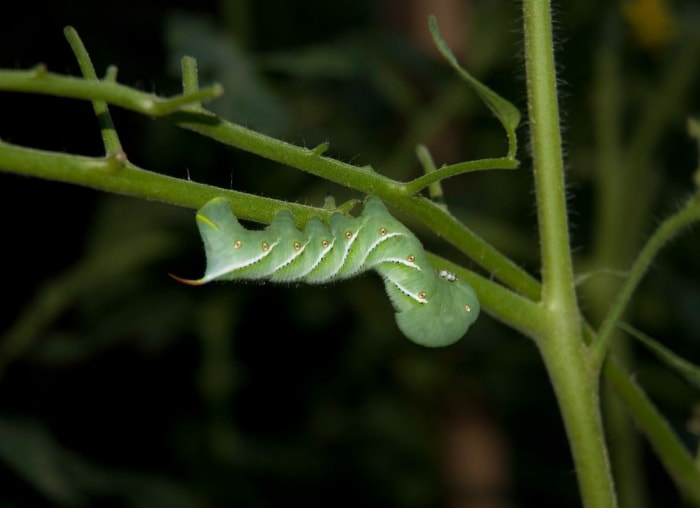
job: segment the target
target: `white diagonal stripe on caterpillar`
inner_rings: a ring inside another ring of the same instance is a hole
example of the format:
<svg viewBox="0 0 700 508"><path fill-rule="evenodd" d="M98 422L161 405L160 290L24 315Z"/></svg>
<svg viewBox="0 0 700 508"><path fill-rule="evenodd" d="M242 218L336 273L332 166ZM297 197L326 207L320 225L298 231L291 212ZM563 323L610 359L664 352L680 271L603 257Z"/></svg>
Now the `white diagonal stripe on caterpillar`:
<svg viewBox="0 0 700 508"><path fill-rule="evenodd" d="M427 346L442 346L450 344L462 337L479 315L480 307L476 293L469 283L446 270L437 270L431 266L418 238L390 214L379 198L370 196L366 199L363 213L357 219L335 213L327 226L318 217L310 220L302 232L296 228L291 213L286 210L280 212L266 230L247 230L240 225L225 198L215 198L198 211L196 221L205 246L207 264L204 277L193 280L172 276L189 285L201 285L214 280L267 280L284 283L297 281L316 284L349 278L367 271L376 271L382 278L395 311L396 322L403 333L414 342Z"/></svg>

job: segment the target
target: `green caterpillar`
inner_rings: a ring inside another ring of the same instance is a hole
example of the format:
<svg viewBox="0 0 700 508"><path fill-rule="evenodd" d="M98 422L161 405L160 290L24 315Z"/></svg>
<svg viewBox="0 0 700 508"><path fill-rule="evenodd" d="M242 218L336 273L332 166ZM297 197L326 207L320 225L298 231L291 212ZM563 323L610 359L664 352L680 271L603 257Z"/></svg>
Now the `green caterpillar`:
<svg viewBox="0 0 700 508"><path fill-rule="evenodd" d="M199 285L218 280L263 280L283 283L296 282L318 284L347 279L370 270L376 271L383 279L387 293L396 311L396 322L403 333L411 340L421 345L433 347L450 345L460 339L479 315L480 305L474 289L465 281L446 271L436 271L431 265L420 242L412 232L390 214L379 198L367 197L362 214L354 219L338 213L331 216L328 227L317 217L309 221L303 231L296 229L291 213L287 210L280 212L265 230L253 231L244 229L233 214L227 201L220 197L210 201L196 213L196 221L205 246L206 270L202 279L190 280L174 276L176 280L192 285Z"/></svg>

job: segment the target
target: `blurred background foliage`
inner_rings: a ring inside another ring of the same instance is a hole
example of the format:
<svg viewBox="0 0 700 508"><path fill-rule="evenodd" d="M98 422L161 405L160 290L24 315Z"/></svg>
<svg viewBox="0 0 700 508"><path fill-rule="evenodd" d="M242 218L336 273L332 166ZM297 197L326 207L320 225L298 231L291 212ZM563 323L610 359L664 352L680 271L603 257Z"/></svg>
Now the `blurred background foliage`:
<svg viewBox="0 0 700 508"><path fill-rule="evenodd" d="M0 507L82 506L263 507L292 503L304 506L576 506L577 492L566 441L547 379L532 344L485 315L459 344L440 351L420 348L401 337L378 279L370 276L329 287L281 287L257 284L214 285L195 289L177 284L166 273L197 276L204 262L191 211L0 173L4 297L0 319ZM507 140L489 112L437 57L429 42L427 14L436 14L443 35L470 72L526 111L519 3L501 0L261 1L76 2L16 3L0 34L0 66L25 69L43 61L51 71L80 74L61 31L69 23L78 29L100 74L110 63L118 66L120 82L165 95L179 92L179 59L186 54L198 58L201 83L222 82L227 93L209 106L221 116L285 140L310 147L329 140L332 156L405 180L419 175L415 144L426 143L438 164L504 154ZM648 109L661 104L642 177L629 172L627 198L613 214L640 226L610 249L630 252L611 268L625 269L644 236L691 191L698 146L685 133L686 117L699 111L697 34L700 21L694 1L650 1L556 2L557 38L570 190L572 236L580 269L595 267L595 231L613 217L598 214L600 157L596 128L601 57L619 55L622 92L610 115L621 119L620 147ZM130 160L151 170L224 187L318 205L329 192L340 199L359 196L302 173L213 143L167 124L112 108L115 122ZM536 221L525 128L520 129L522 170L462 176L444 183L447 203L462 220L537 276ZM698 234L694 230L665 250L641 289L628 319L692 362L700 357L700 271ZM17 144L99 156L103 148L90 104L47 96L1 93L0 138ZM637 377L691 448L699 445L689 423L699 397L654 358L632 346ZM642 442L639 467L653 506L679 504L666 475ZM669 105L659 93L683 50L690 51L677 101ZM405 217L429 248L470 266L468 261ZM607 302L584 290L581 304L592 315ZM634 210L641 181L649 207Z"/></svg>

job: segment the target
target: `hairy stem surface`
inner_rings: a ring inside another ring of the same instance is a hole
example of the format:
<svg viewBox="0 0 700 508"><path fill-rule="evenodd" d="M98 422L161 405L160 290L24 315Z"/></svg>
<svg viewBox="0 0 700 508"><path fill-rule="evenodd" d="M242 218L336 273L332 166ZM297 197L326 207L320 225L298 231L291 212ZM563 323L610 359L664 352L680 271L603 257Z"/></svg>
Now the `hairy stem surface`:
<svg viewBox="0 0 700 508"><path fill-rule="evenodd" d="M561 142L552 38L550 2L538 0L525 0L523 4L526 64L532 152L538 211L542 264L543 285L541 305L549 325L538 343L558 400L569 440L584 505L591 508L611 508L617 506L600 416L597 373L590 370L586 351L581 333L580 320L576 298L569 241Z"/></svg>

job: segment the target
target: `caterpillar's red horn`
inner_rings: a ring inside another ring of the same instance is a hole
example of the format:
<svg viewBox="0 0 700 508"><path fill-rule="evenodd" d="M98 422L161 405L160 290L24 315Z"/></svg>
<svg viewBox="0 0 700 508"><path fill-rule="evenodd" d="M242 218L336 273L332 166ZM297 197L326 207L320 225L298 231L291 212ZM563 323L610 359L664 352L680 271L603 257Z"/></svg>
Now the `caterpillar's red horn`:
<svg viewBox="0 0 700 508"><path fill-rule="evenodd" d="M178 276L171 273L168 273L169 276L175 280L181 283L191 286L200 286L204 284L201 280L195 280L183 278Z"/></svg>

